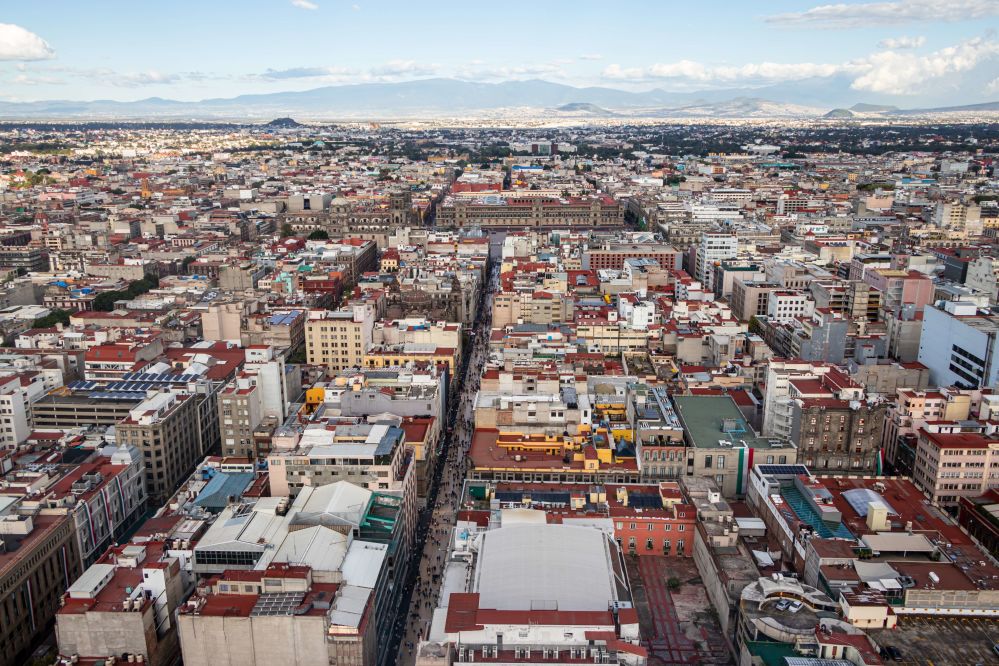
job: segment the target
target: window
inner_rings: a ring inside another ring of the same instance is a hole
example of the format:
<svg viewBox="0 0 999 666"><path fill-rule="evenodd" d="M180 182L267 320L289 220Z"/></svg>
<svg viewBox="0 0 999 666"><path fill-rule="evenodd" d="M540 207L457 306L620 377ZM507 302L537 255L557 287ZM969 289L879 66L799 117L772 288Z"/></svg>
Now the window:
<svg viewBox="0 0 999 666"><path fill-rule="evenodd" d="M712 456L709 455L704 457L704 468L709 469L712 467Z"/></svg>

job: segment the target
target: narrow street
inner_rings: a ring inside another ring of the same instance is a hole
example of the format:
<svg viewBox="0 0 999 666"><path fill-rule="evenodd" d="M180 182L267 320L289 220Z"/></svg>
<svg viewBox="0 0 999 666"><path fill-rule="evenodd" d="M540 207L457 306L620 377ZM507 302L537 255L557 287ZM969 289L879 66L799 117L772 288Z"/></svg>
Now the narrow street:
<svg viewBox="0 0 999 666"><path fill-rule="evenodd" d="M456 399L451 400L441 451L442 460L438 463L425 510L421 514L414 557L420 556L418 568L414 567L405 595L409 600L408 607L396 619L396 639L399 645L397 664L408 666L414 663L417 644L426 637L437 602L448 549L464 479L468 468L467 453L473 429L473 409L483 366L487 358L493 296L498 284L498 267L491 269L469 345Z"/></svg>

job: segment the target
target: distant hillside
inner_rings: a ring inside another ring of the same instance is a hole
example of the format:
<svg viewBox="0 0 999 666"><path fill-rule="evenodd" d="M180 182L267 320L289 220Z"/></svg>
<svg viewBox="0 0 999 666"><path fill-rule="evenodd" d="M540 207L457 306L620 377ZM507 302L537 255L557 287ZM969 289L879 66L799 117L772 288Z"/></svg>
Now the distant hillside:
<svg viewBox="0 0 999 666"><path fill-rule="evenodd" d="M900 111L893 106L864 103L847 108L855 95L848 80L812 79L758 88L736 88L678 92L656 89L633 91L602 87L578 87L541 80L518 80L495 83L483 83L443 78L431 78L391 83L369 83L319 87L307 90L243 95L186 102L154 97L128 102L109 100L12 102L0 101L0 118L12 120L45 119L102 121L117 120L167 120L172 121L217 120L267 122L270 118L274 128L294 128L302 120L413 118L471 116L484 113L507 112L515 116L531 113L580 118L627 117L678 118L707 117L732 118L819 118L831 108L836 112L830 118L849 119L844 110L857 115L875 116L989 112L999 110L997 103Z"/></svg>
<svg viewBox="0 0 999 666"><path fill-rule="evenodd" d="M843 108L836 108L826 113L821 117L828 119L850 119L856 117L852 110Z"/></svg>
<svg viewBox="0 0 999 666"><path fill-rule="evenodd" d="M813 107L779 102L755 97L737 97L733 99L714 102L707 102L674 108L660 110L652 115L671 118L688 118L707 117L730 118L791 118L816 117L821 114L821 110Z"/></svg>
<svg viewBox="0 0 999 666"><path fill-rule="evenodd" d="M271 122L266 123L266 127L283 128L298 128L304 126L290 117L282 117L269 121Z"/></svg>
<svg viewBox="0 0 999 666"><path fill-rule="evenodd" d="M887 113L897 111L900 109L896 106L888 105L882 105L862 103L858 103L849 108L849 110L857 113Z"/></svg>
<svg viewBox="0 0 999 666"><path fill-rule="evenodd" d="M611 117L619 115L619 114L591 103L583 102L575 102L559 106L554 110L565 113L587 115L603 117Z"/></svg>
<svg viewBox="0 0 999 666"><path fill-rule="evenodd" d="M915 115L936 114L959 113L999 112L999 101L977 104L958 106L921 109L899 110L893 111L890 115Z"/></svg>

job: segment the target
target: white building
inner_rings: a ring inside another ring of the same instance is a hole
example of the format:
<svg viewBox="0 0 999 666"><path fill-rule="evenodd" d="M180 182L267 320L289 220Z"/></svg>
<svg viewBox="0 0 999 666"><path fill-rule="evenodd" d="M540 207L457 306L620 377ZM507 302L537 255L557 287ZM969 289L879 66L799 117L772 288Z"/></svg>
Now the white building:
<svg viewBox="0 0 999 666"><path fill-rule="evenodd" d="M713 288L714 268L716 262L737 257L739 242L737 235L724 233L704 233L697 249L695 265L695 278L701 282L705 289L710 292Z"/></svg>
<svg viewBox="0 0 999 666"><path fill-rule="evenodd" d="M612 537L595 527L545 524L544 511L517 509L503 512L502 527L470 534L468 529L456 530L455 548L445 569L443 589L429 632L429 640L419 646L418 663L471 664L483 661L504 663L551 664L579 662L640 666L646 662L646 650L640 646L639 627L619 549Z"/></svg>
<svg viewBox="0 0 999 666"><path fill-rule="evenodd" d="M768 317L779 322L787 322L802 317L808 317L813 314L815 305L808 292L800 291L776 291L770 293L768 301L767 312Z"/></svg>
<svg viewBox="0 0 999 666"><path fill-rule="evenodd" d="M959 301L946 301L942 307L928 305L924 309L918 360L929 368L931 384L941 386L957 386L961 388L973 388L994 387L999 381L999 317L980 313L975 304Z"/></svg>

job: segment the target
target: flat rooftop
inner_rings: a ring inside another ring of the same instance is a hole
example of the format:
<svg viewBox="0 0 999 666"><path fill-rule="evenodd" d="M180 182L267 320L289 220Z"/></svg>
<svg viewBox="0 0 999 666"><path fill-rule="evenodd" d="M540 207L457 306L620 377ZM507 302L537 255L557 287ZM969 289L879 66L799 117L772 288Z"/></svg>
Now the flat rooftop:
<svg viewBox="0 0 999 666"><path fill-rule="evenodd" d="M730 395L690 396L679 396L673 395L673 399L679 419L686 433L688 441L697 448L720 448L719 442L723 440L734 445L744 440L750 447L768 448L770 440L758 437L746 421L734 399Z"/></svg>
<svg viewBox="0 0 999 666"><path fill-rule="evenodd" d="M867 629L868 634L880 647L893 646L901 650L905 663L922 665L965 664L995 664L997 659L992 647L999 634L999 621L985 618L955 617L918 617L900 616L897 627L890 630Z"/></svg>
<svg viewBox="0 0 999 666"><path fill-rule="evenodd" d="M474 576L474 587L483 606L498 610L604 611L612 601L630 600L617 557L617 549L603 532L586 527L540 524L522 524L491 530L483 534Z"/></svg>

